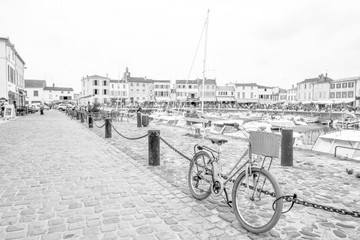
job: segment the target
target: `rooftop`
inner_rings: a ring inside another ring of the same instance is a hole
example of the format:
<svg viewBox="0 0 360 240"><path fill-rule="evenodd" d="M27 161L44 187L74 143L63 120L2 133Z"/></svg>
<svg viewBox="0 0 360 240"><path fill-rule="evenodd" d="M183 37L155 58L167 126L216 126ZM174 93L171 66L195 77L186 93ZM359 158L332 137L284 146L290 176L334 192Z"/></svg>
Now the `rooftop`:
<svg viewBox="0 0 360 240"><path fill-rule="evenodd" d="M44 80L24 80L25 82L25 88L42 88L46 87L46 81Z"/></svg>
<svg viewBox="0 0 360 240"><path fill-rule="evenodd" d="M18 52L17 51L16 52L15 45L10 42L9 38L6 38L0 37L0 41L3 41L7 43L12 49L17 57L21 60L24 65L25 65L25 61L21 58Z"/></svg>
<svg viewBox="0 0 360 240"><path fill-rule="evenodd" d="M73 88L61 87L44 87L44 90L59 91L74 91Z"/></svg>

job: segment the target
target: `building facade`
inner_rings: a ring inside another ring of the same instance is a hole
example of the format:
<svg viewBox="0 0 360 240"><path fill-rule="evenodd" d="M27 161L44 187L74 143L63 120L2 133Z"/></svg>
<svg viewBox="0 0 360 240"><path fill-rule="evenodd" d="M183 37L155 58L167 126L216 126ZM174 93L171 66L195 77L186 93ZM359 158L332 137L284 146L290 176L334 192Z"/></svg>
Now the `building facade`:
<svg viewBox="0 0 360 240"><path fill-rule="evenodd" d="M236 83L234 84L228 84L228 86L229 86L233 85L235 88L235 97L237 102L240 103L257 103L258 101L258 85L255 83Z"/></svg>
<svg viewBox="0 0 360 240"><path fill-rule="evenodd" d="M198 79L198 91L199 91L198 95L200 99L199 99L200 101L209 102L215 102L216 100L216 94L217 88L216 79L205 79L204 84L202 79ZM204 98L203 96L204 94Z"/></svg>
<svg viewBox="0 0 360 240"><path fill-rule="evenodd" d="M129 87L125 80L114 80L110 79L110 99L112 102L116 102L118 103L120 102L125 103L129 98Z"/></svg>
<svg viewBox="0 0 360 240"><path fill-rule="evenodd" d="M50 103L51 102L65 102L63 101L69 102L73 102L74 100L74 92L73 88L63 87L56 87L54 83L52 86L53 87L44 87L43 90L43 101L46 102Z"/></svg>
<svg viewBox="0 0 360 240"><path fill-rule="evenodd" d="M235 87L233 86L217 86L216 91L216 100L219 102L236 102L235 93Z"/></svg>
<svg viewBox="0 0 360 240"><path fill-rule="evenodd" d="M110 79L107 77L105 77L97 75L93 75L91 76L87 76L82 78L81 81L81 93L80 102L83 106L87 104L87 102L104 104L110 101Z"/></svg>
<svg viewBox="0 0 360 240"><path fill-rule="evenodd" d="M175 81L176 93L176 100L183 101L188 101L186 100L195 101L199 101L199 97L198 80L177 80Z"/></svg>
<svg viewBox="0 0 360 240"><path fill-rule="evenodd" d="M354 107L358 106L360 105L356 104L357 100L356 98L360 93L359 86L360 77L352 77L350 78L346 78L335 80L330 84L330 100L335 103L353 103Z"/></svg>
<svg viewBox="0 0 360 240"><path fill-rule="evenodd" d="M13 45L8 38L0 38L0 98L5 98L11 105L15 101L18 106L24 106L26 99L25 100L26 95L25 86L24 75L25 63L16 50L14 45Z"/></svg>
<svg viewBox="0 0 360 240"><path fill-rule="evenodd" d="M287 90L287 101L289 102L293 101L297 101L297 88L292 85L292 88Z"/></svg>
<svg viewBox="0 0 360 240"><path fill-rule="evenodd" d="M170 90L171 85L171 81L169 80L153 80L154 88L154 100L157 102L171 101L171 88Z"/></svg>
<svg viewBox="0 0 360 240"><path fill-rule="evenodd" d="M46 81L44 80L24 80L25 82L25 88L27 95L25 102L25 104L38 103L44 102L44 89L46 86Z"/></svg>
<svg viewBox="0 0 360 240"><path fill-rule="evenodd" d="M297 83L297 100L303 102L319 101L324 100L329 100L330 84L333 80L328 77L327 78L327 73L325 76L322 74L317 77L318 78L305 79L304 81Z"/></svg>

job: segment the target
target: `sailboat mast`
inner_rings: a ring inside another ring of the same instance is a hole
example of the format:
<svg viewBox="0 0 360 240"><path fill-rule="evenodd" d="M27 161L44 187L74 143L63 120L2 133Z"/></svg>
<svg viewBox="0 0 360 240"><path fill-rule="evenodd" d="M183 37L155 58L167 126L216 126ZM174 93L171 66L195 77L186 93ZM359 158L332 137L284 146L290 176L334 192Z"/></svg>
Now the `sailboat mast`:
<svg viewBox="0 0 360 240"><path fill-rule="evenodd" d="M203 114L204 109L204 105L205 89L205 75L206 61L207 43L208 23L209 25L209 10L208 8L207 16L205 24L206 24L205 35L204 53L203 66L203 78L202 95L202 106L201 110Z"/></svg>

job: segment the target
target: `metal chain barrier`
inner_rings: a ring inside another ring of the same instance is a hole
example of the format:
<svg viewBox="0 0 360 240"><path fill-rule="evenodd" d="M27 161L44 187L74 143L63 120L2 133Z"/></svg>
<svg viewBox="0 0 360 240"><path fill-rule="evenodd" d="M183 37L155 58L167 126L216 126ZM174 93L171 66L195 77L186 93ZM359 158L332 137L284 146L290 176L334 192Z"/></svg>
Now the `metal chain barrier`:
<svg viewBox="0 0 360 240"><path fill-rule="evenodd" d="M127 137L123 135L119 132L117 130L110 122L111 127L115 130L114 131L124 138L130 140L138 140L144 138L148 136L148 134L144 135L145 136L137 137L133 138Z"/></svg>
<svg viewBox="0 0 360 240"><path fill-rule="evenodd" d="M167 142L161 137L160 136L160 140L161 140L170 148L180 155L186 159L190 161L193 159L191 158L190 158L185 155L178 150Z"/></svg>
<svg viewBox="0 0 360 240"><path fill-rule="evenodd" d="M98 126L96 123L96 121L93 121L93 123L96 127L101 128L105 126L105 122L102 126Z"/></svg>
<svg viewBox="0 0 360 240"><path fill-rule="evenodd" d="M308 207L312 207L316 209L321 209L328 212L334 212L343 215L348 215L356 218L360 218L360 212L354 211L349 211L345 209L340 209L329 206L319 204L310 202L303 200L298 199L295 193L293 196L287 195L288 196L283 196L275 200L275 202L282 198L288 202L292 202L296 204L302 205ZM288 210L289 211L291 208Z"/></svg>
<svg viewBox="0 0 360 240"><path fill-rule="evenodd" d="M275 211L275 205L278 200L283 199L288 202L292 202L292 203L288 210L282 213L284 213L289 212L292 208L294 204L297 204L302 205L308 207L312 207L316 209L321 209L329 212L333 212L338 213L342 215L348 215L356 218L360 218L360 212L354 211L349 211L345 209L340 209L315 203L310 202L303 200L298 199L297 194L293 194L295 195L285 195L278 198L273 202L273 208ZM274 192L270 192L266 190L258 189L256 190L265 194L265 195L269 195L273 197L275 197L276 196ZM245 182L241 184L246 187L246 186ZM250 189L253 189L253 186L249 186ZM233 179L232 182L234 182Z"/></svg>

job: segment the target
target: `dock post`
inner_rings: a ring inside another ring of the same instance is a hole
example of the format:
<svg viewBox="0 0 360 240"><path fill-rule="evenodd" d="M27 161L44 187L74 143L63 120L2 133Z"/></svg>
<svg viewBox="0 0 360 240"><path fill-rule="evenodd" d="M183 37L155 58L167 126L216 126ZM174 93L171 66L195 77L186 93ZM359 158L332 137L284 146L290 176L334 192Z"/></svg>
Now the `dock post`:
<svg viewBox="0 0 360 240"><path fill-rule="evenodd" d="M288 129L284 128L280 131L282 132L281 145L281 166L293 166L293 129Z"/></svg>

